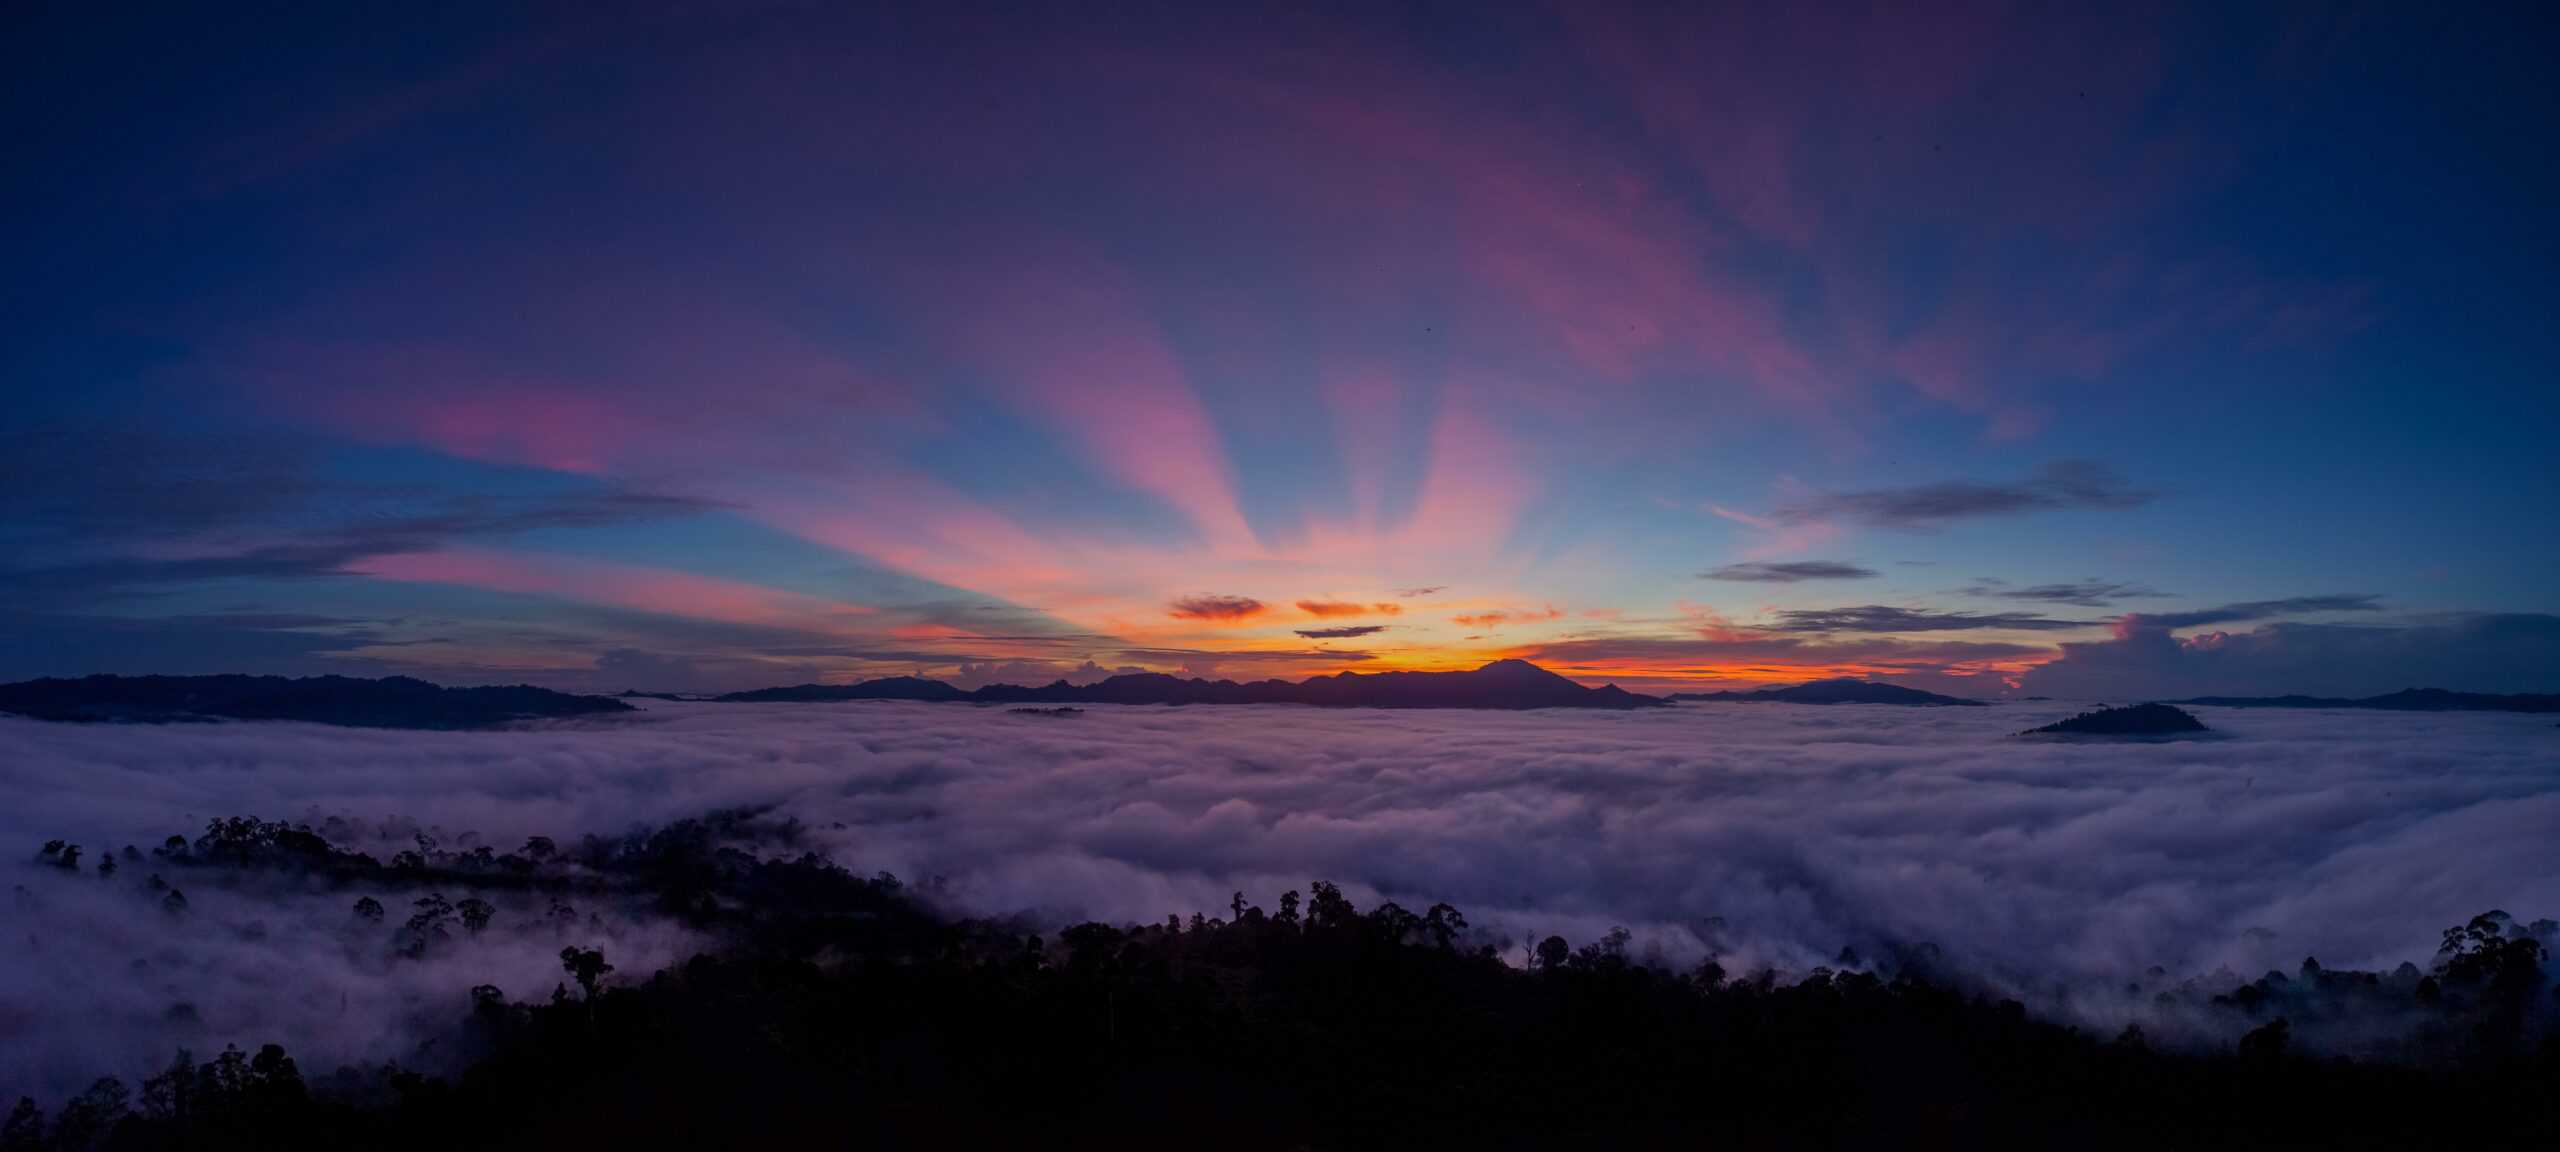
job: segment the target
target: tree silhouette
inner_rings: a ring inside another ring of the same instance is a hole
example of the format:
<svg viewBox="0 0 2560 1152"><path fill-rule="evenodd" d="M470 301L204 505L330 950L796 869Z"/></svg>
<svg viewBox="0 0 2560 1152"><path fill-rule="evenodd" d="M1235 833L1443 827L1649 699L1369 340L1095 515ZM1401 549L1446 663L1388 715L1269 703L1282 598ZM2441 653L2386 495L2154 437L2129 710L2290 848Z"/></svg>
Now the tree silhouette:
<svg viewBox="0 0 2560 1152"><path fill-rule="evenodd" d="M353 903L353 913L359 918L373 922L379 922L384 918L386 910L380 901L371 896L362 896Z"/></svg>
<svg viewBox="0 0 2560 1152"><path fill-rule="evenodd" d="M1424 934L1434 947L1445 950L1453 948L1455 940L1467 930L1467 921L1460 911L1448 903L1435 903L1426 912L1422 921Z"/></svg>
<svg viewBox="0 0 2560 1152"><path fill-rule="evenodd" d="M1338 886L1330 882L1318 880L1311 884L1307 918L1309 927L1339 927L1348 925L1357 918L1356 909L1342 894Z"/></svg>
<svg viewBox="0 0 2560 1152"><path fill-rule="evenodd" d="M2237 1049L2244 1060L2259 1063L2273 1062L2286 1055L2290 1047L2291 1033L2289 1019L2278 1017L2244 1035Z"/></svg>
<svg viewBox="0 0 2560 1152"><path fill-rule="evenodd" d="M42 1113L31 1097L21 1096L4 1122L0 1122L0 1150L7 1152L37 1152L43 1147L44 1121Z"/></svg>
<svg viewBox="0 0 2560 1152"><path fill-rule="evenodd" d="M130 1093L122 1081L111 1077L98 1079L87 1089L62 1106L54 1122L53 1147L65 1149L89 1148L100 1142L130 1114Z"/></svg>
<svg viewBox="0 0 2560 1152"><path fill-rule="evenodd" d="M467 897L455 905L466 931L476 934L486 928L494 914L495 909L491 904L476 897Z"/></svg>
<svg viewBox="0 0 2560 1152"><path fill-rule="evenodd" d="M422 956L431 945L450 938L449 926L454 916L454 905L440 892L432 892L413 901L414 912L405 922L399 934L398 949L412 958Z"/></svg>
<svg viewBox="0 0 2560 1152"><path fill-rule="evenodd" d="M560 954L563 969L577 982L586 999L593 1001L604 976L614 971L613 966L606 962L602 951L594 949L581 949L575 946L564 947Z"/></svg>

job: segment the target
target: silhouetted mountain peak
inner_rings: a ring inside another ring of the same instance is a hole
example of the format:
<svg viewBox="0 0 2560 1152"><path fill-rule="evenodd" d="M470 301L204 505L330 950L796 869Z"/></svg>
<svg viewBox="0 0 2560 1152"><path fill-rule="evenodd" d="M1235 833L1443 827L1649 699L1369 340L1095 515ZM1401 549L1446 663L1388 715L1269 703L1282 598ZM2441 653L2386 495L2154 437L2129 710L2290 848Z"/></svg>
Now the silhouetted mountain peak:
<svg viewBox="0 0 2560 1152"><path fill-rule="evenodd" d="M1580 687L1568 678L1525 660L1514 658L1508 658L1486 663L1468 674L1482 678L1518 684L1570 685Z"/></svg>

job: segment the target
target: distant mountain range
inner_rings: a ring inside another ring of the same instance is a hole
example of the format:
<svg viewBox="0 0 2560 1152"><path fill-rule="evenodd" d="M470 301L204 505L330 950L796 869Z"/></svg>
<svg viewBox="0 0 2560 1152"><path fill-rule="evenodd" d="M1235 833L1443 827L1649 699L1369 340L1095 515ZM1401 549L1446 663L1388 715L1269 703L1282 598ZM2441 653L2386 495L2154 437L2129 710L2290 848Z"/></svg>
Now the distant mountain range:
<svg viewBox="0 0 2560 1152"><path fill-rule="evenodd" d="M2491 711L2537 713L2560 713L2560 694L2495 694L2456 692L2440 689L2407 689L2390 694L2363 698L2340 698L2294 695L2263 697L2207 696L2171 702L2185 705L2242 708L2368 709L2404 711Z"/></svg>
<svg viewBox="0 0 2560 1152"><path fill-rule="evenodd" d="M1276 679L1248 682L1181 678L1161 673L1122 674L1085 686L1059 680L1044 686L991 685L968 691L934 679L893 677L846 685L810 684L733 693L716 698L728 702L768 702L890 700L1058 705L1065 704L1296 704L1335 707L1499 709L1572 708L1630 709L1664 705L1660 697L1630 693L1613 686L1591 689L1523 660L1500 660L1469 671L1342 673L1293 682Z"/></svg>
<svg viewBox="0 0 2560 1152"><path fill-rule="evenodd" d="M1914 706L1984 706L1982 701L1938 694L1900 686L1851 678L1838 678L1746 692L1729 691L1672 694L1668 699L1679 701L1817 704L1822 705L1850 703Z"/></svg>
<svg viewBox="0 0 2560 1152"><path fill-rule="evenodd" d="M0 711L51 721L162 723L224 719L302 721L356 727L436 729L480 728L520 720L633 711L632 706L609 697L571 694L530 686L444 687L405 676L375 679L326 676L305 678L235 675L126 677L101 675L75 679L43 679L0 685Z"/></svg>

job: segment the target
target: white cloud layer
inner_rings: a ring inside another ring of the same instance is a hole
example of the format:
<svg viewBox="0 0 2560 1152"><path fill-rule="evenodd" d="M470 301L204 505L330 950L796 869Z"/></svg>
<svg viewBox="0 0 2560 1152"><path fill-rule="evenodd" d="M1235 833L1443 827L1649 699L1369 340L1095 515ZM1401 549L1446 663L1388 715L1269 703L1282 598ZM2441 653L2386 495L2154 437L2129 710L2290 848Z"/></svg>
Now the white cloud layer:
<svg viewBox="0 0 2560 1152"><path fill-rule="evenodd" d="M1729 968L1813 966L1851 945L1867 956L1926 941L1971 973L2018 990L2116 986L2146 968L2253 973L2314 954L2331 967L2425 962L2441 929L2494 906L2531 918L2560 910L2560 728L2536 716L2197 710L2224 738L2171 743L2065 744L2007 737L2071 708L2023 703L1970 710L1708 704L1630 713L1385 712L1286 708L1093 708L1067 719L927 704L721 705L645 702L642 716L497 733L384 732L278 724L82 728L0 718L0 849L29 861L45 839L146 847L222 815L354 820L379 835L354 847L394 851L409 820L506 848L529 836L619 832L728 806L777 804L850 868L942 878L964 911L1129 921L1224 909L1234 889L1266 907L1312 878L1339 879L1357 901L1453 902L1495 940L1555 932L1585 942L1618 923L1674 960L1718 950ZM470 985L491 982L520 998L550 991L563 938L602 945L627 975L645 975L695 944L680 929L609 915L562 931L501 900L497 925L419 962L388 960L388 929L355 930L343 892L214 887L187 873L190 915L172 919L116 884L26 865L0 960L0 1091L73 1088L102 1071L130 1075L175 1047L282 1041L315 1073L354 1059L418 1059L418 1041L463 1014ZM382 892L396 924L413 893Z"/></svg>

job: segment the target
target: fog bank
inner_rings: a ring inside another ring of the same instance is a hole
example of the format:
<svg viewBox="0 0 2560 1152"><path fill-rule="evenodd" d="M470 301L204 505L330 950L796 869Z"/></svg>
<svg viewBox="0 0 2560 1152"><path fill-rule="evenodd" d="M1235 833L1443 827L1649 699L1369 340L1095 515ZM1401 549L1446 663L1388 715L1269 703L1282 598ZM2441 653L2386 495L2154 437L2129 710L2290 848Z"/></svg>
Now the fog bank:
<svg viewBox="0 0 2560 1152"><path fill-rule="evenodd" d="M2495 906L2529 918L2560 910L2560 728L2534 716L2196 710L2221 739L2119 744L2016 740L2006 734L2070 713L2070 705L2011 704L1979 709L1693 705L1629 713L1094 707L1070 717L1022 716L997 708L898 703L727 705L644 701L641 715L495 733L384 732L299 725L67 726L0 718L0 848L15 865L12 945L0 963L0 1089L55 1088L157 1062L176 1044L284 1042L316 1074L349 1059L420 1061L417 1044L464 1010L469 986L492 982L518 998L549 993L562 940L601 946L634 979L697 945L683 930L600 905L566 925L502 900L491 927L412 960L390 956L384 927L353 924L346 893L190 874L184 917L134 897L131 872L109 882L31 864L45 839L144 849L222 815L308 820L348 847L389 854L423 828L449 846L474 836L503 850L533 835L612 834L728 806L771 805L808 823L812 841L852 868L932 879L954 911L1127 921L1225 909L1234 890L1267 908L1314 877L1339 880L1356 902L1454 903L1495 942L1559 932L1581 943L1620 923L1668 960L1719 954L1729 969L1826 964L1846 945L1872 958L1927 941L1970 974L2024 991L2116 986L2155 964L2180 974L2289 968L2310 954L2332 967L2425 963L2442 929ZM416 892L382 891L395 926Z"/></svg>

